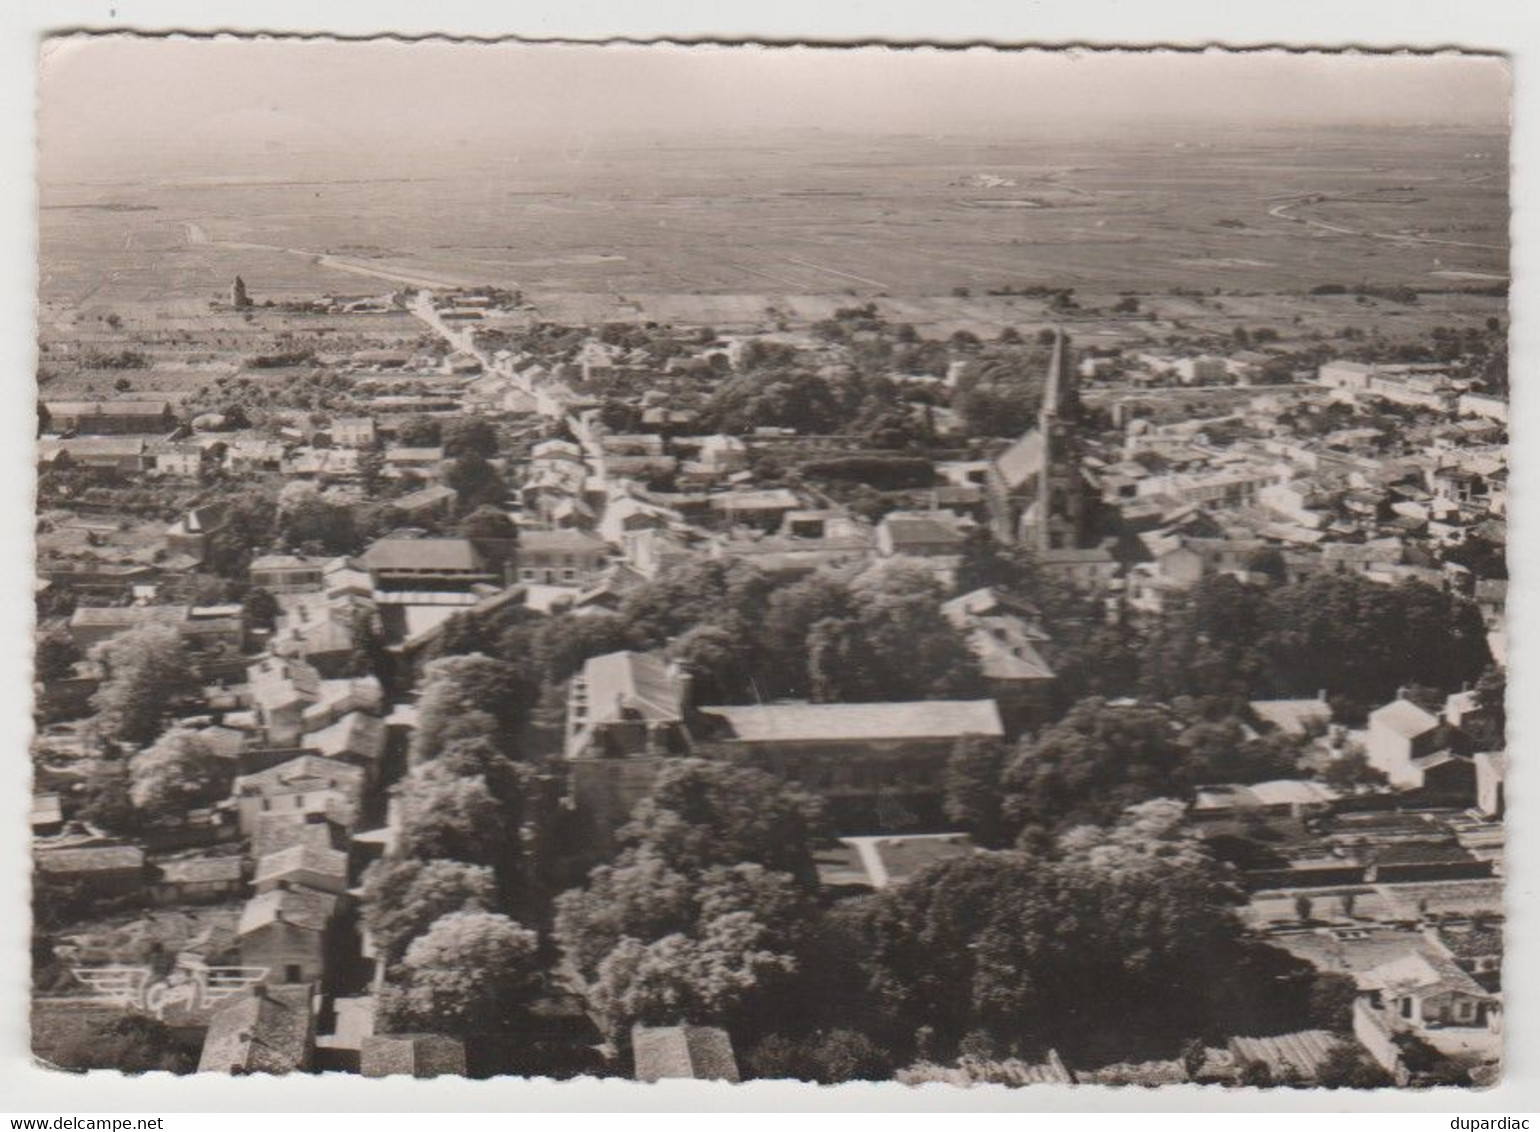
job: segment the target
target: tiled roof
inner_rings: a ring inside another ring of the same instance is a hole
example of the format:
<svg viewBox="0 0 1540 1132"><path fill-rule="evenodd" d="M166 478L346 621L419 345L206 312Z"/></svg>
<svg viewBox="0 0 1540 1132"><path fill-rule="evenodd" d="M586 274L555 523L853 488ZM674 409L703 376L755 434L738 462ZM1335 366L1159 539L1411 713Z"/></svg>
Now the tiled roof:
<svg viewBox="0 0 1540 1132"><path fill-rule="evenodd" d="M1040 1084L1074 1084L1076 1079L1055 1051L1050 1050L1042 1062L1031 1062L1015 1058L999 1060L966 1057L960 1058L955 1066L946 1066L923 1062L899 1071L895 1079L902 1084L911 1085L939 1082L963 1086L988 1083L1021 1086Z"/></svg>
<svg viewBox="0 0 1540 1132"><path fill-rule="evenodd" d="M237 793L247 794L282 793L326 787L355 791L362 786L364 770L351 764L319 755L305 754L265 769L241 776L237 781Z"/></svg>
<svg viewBox="0 0 1540 1132"><path fill-rule="evenodd" d="M1312 725L1330 722L1331 711L1329 704L1322 699L1281 699L1277 700L1253 700L1249 705L1253 713L1263 721L1288 734L1305 734Z"/></svg>
<svg viewBox="0 0 1540 1132"><path fill-rule="evenodd" d="M1369 717L1371 727L1382 726L1406 738L1416 738L1438 727L1438 718L1409 700L1399 699L1372 712Z"/></svg>
<svg viewBox="0 0 1540 1132"><path fill-rule="evenodd" d="M636 1079L645 1082L673 1079L723 1080L736 1084L740 1079L730 1037L720 1027L688 1026L648 1027L637 1025L632 1030L632 1045Z"/></svg>
<svg viewBox="0 0 1540 1132"><path fill-rule="evenodd" d="M367 1036L361 1041L360 1066L362 1075L368 1077L385 1077L399 1074L425 1078L443 1075L463 1076L466 1072L466 1053L464 1043L458 1039L438 1034L390 1034Z"/></svg>
<svg viewBox="0 0 1540 1132"><path fill-rule="evenodd" d="M222 1007L213 1015L203 1047L198 1068L200 1072L249 1073L255 1072L286 1073L308 1068L314 1025L310 987L306 986L289 987L263 987Z"/></svg>
<svg viewBox="0 0 1540 1132"><path fill-rule="evenodd" d="M328 849L334 848L334 835L327 821L310 820L309 816L301 813L273 812L258 814L252 844L252 856L259 858L299 845Z"/></svg>
<svg viewBox="0 0 1540 1132"><path fill-rule="evenodd" d="M389 538L376 541L361 555L361 562L368 570L433 570L457 572L480 572L483 568L482 559L469 540L449 538L432 539Z"/></svg>
<svg viewBox="0 0 1540 1132"><path fill-rule="evenodd" d="M258 883L299 871L306 871L325 876L347 877L347 854L336 849L304 844L297 844L261 857L257 862L254 880Z"/></svg>
<svg viewBox="0 0 1540 1132"><path fill-rule="evenodd" d="M965 535L953 524L942 519L925 516L900 516L888 515L882 523L893 543L898 547L913 546L960 546L965 540Z"/></svg>
<svg viewBox="0 0 1540 1132"><path fill-rule="evenodd" d="M145 855L140 848L133 846L101 846L95 847L48 849L35 853L36 868L45 873L69 874L143 868Z"/></svg>
<svg viewBox="0 0 1540 1132"><path fill-rule="evenodd" d="M584 665L582 679L586 691L590 722L619 719L622 710L636 712L648 719L663 722L676 721L682 717L684 686L667 661L654 654L620 651L589 659Z"/></svg>
<svg viewBox="0 0 1540 1132"><path fill-rule="evenodd" d="M164 884L182 884L228 882L239 882L242 877L242 860L236 856L203 857L161 862L158 866L160 874L160 882Z"/></svg>
<svg viewBox="0 0 1540 1132"><path fill-rule="evenodd" d="M1042 471L1046 451L1042 434L1035 427L1026 433L998 456L995 461L995 468L1008 489L1019 490Z"/></svg>
<svg viewBox="0 0 1540 1132"><path fill-rule="evenodd" d="M519 535L519 547L521 551L542 552L564 552L583 553L608 550L608 543L590 534L573 530L525 531Z"/></svg>
<svg viewBox="0 0 1540 1132"><path fill-rule="evenodd" d="M948 739L969 735L1001 736L1004 729L994 700L936 701L897 703L820 704L796 703L710 707L704 710L727 721L734 739L750 742L793 742Z"/></svg>
<svg viewBox="0 0 1540 1132"><path fill-rule="evenodd" d="M1235 1037L1230 1040L1230 1048L1239 1063L1260 1061L1267 1065L1275 1078L1283 1077L1291 1069L1308 1078L1314 1077L1325 1059L1342 1040L1337 1035L1325 1030L1306 1030L1290 1033L1260 1037Z"/></svg>
<svg viewBox="0 0 1540 1132"><path fill-rule="evenodd" d="M297 885L273 889L250 898L242 909L237 933L243 936L279 921L315 932L321 932L325 929L337 907L337 898L331 894Z"/></svg>
<svg viewBox="0 0 1540 1132"><path fill-rule="evenodd" d="M117 626L135 626L148 623L170 624L174 625L184 623L189 617L189 607L177 605L158 605L152 606L99 607L85 606L77 607L71 615L71 625L76 627Z"/></svg>
<svg viewBox="0 0 1540 1132"><path fill-rule="evenodd" d="M385 724L379 717L354 710L330 726L310 733L304 740L305 746L314 748L323 755L336 758L352 756L370 763L377 761L383 756L386 743Z"/></svg>

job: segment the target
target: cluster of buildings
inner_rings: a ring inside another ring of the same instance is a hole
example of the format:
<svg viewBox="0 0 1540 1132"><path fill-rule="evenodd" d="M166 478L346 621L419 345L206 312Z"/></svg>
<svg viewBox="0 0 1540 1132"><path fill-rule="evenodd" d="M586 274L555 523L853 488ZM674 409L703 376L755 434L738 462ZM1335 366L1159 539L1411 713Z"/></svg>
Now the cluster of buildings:
<svg viewBox="0 0 1540 1132"><path fill-rule="evenodd" d="M239 905L223 928L185 942L172 970L201 989L175 1022L202 1037L202 1068L231 1072L343 1069L370 1074L464 1072L465 1048L447 1036L375 1034L372 997L385 974L356 912L361 873L395 844L391 795L416 719L410 691L389 700L361 643L373 639L410 661L459 613L473 617L511 603L580 616L618 608L630 591L688 560L746 561L781 579L831 571L847 581L902 565L932 573L950 596L937 609L978 658L987 694L980 699L869 703L703 703L688 672L661 654L622 650L588 658L567 686L557 767L567 812L598 859L669 758L689 754L759 768L824 798L843 838L819 862L832 892L886 887L931 861L978 850L940 818L946 762L963 739L1010 740L1050 718L1053 629L1030 604L991 586L957 594L958 569L980 536L1030 550L1039 570L1105 602L1111 616L1159 616L1172 598L1217 573L1252 580L1345 570L1388 585L1413 577L1478 600L1501 659L1503 582L1462 565L1454 551L1473 540L1502 545L1506 498L1505 415L1469 383L1414 367L1323 366L1315 384L1259 392L1237 412L1164 424L1137 417L1108 434L1089 429L1079 378L1102 372L1056 335L1037 422L1016 440L937 458L933 485L887 493L881 516L862 515L804 477L764 474L760 465L840 454L837 438L702 433L696 414L648 393L637 398L638 432L608 429L594 384L633 377L651 363L638 351L592 339L565 360L487 348L477 330L508 296L467 292L417 298L412 306L447 343L427 392L359 396L345 413L259 435L181 420L161 401L48 402L43 463L195 481L209 471L310 480L338 501L366 499L365 474L410 485L390 498L403 526L349 556L258 553L245 580L276 599L273 626L251 626L238 606L168 603L156 591L170 575L196 573L230 516L219 502L189 508L148 554L93 553L40 564L44 582L79 599L63 626L82 652L143 623L170 625L196 646L205 695L176 722L229 764L230 797L141 845L69 822L61 793L40 793L33 814L39 874L112 900ZM1409 1032L1476 1065L1494 1061L1501 1009L1491 921L1499 914L1504 753L1473 747L1464 728L1479 705L1462 692L1435 711L1402 697L1372 713L1361 735L1342 732L1321 700L1254 703L1257 732L1316 733L1323 761L1358 743L1387 789L1338 792L1312 778L1202 787L1191 801L1191 823L1242 868L1255 929L1313 965L1354 978L1354 1039L1392 1074L1407 1074L1398 1036ZM501 505L517 537L493 540L439 534L459 511L457 493L433 480L445 450L400 442L402 421L420 414L484 417L530 441L496 460L510 491ZM737 1076L730 1039L707 1026L639 1030L632 1043L638 1077ZM1234 1039L1180 1079L1221 1080L1256 1060L1309 1075L1341 1037L1316 1033ZM1255 383L1268 359L1243 353L1224 358L1140 357L1139 366L1184 384ZM1427 412L1413 436L1356 425L1321 430L1308 421L1382 402ZM1100 1080L1052 1055L1043 1065L992 1063L976 1073L1024 1080ZM364 381L427 363L400 349L352 356L349 371ZM874 835L898 812L937 827L924 835ZM736 344L699 346L685 361L732 355ZM916 1067L915 1080L949 1079L959 1068Z"/></svg>

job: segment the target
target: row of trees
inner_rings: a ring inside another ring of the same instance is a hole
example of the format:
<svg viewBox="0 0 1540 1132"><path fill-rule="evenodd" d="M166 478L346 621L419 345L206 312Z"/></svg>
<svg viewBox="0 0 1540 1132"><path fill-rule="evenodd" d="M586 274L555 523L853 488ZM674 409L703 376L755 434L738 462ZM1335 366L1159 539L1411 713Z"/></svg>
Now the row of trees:
<svg viewBox="0 0 1540 1132"><path fill-rule="evenodd" d="M808 697L825 702L915 699L978 695L981 686L977 665L962 636L942 615L938 605L948 595L928 572L898 569L872 574L850 583L821 573L793 583L779 580L743 561L698 560L683 564L626 594L618 610L557 615L546 620L516 607L489 617L456 616L449 621L435 649L441 654L482 652L518 663L536 684L559 685L576 673L588 658L623 649L665 648L696 674L696 700L705 703L737 703L784 697Z"/></svg>
<svg viewBox="0 0 1540 1132"><path fill-rule="evenodd" d="M379 1002L382 1024L395 1032L429 1029L467 1039L473 1073L504 1072L516 1033L528 1022L528 1008L542 990L544 965L538 932L524 925L537 922L542 914L531 848L539 844L537 770L521 755L517 737L530 703L529 686L512 664L478 655L441 658L427 665L419 701L420 723L410 753L410 770L394 790L399 812L399 832L393 855L365 874L361 917L386 967L388 982Z"/></svg>
<svg viewBox="0 0 1540 1132"><path fill-rule="evenodd" d="M1203 705L1186 697L1171 705L1146 702L1117 702L1094 697L1081 701L1056 723L1010 747L994 740L961 739L948 762L944 783L947 818L987 846L1040 845L1045 838L1079 824L1107 824L1131 805L1164 796L1183 796L1194 786L1218 783L1249 783L1293 775L1307 738L1277 734L1254 736L1240 717L1205 718Z"/></svg>
<svg viewBox="0 0 1540 1132"><path fill-rule="evenodd" d="M1072 826L1027 848L947 860L872 895L819 905L812 860L823 830L818 803L759 772L711 761L671 761L621 837L620 854L558 900L553 934L561 965L618 1041L633 1024L715 1023L730 1028L751 1074L833 1081L879 1077L917 1057L950 1059L961 1049L987 1049L1000 1056L1039 1056L1045 1048L1127 1056L1174 1056L1185 1039L1277 1025L1346 1026L1340 993L1296 960L1250 941L1233 911L1241 899L1227 871L1182 827L1183 805L1155 798L1103 826Z"/></svg>

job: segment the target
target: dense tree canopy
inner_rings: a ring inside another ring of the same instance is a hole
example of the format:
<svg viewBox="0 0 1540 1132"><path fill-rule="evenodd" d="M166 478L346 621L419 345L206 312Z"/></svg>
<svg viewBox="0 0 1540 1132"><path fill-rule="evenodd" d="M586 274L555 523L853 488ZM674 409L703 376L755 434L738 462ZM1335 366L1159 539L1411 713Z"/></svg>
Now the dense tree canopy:
<svg viewBox="0 0 1540 1132"><path fill-rule="evenodd" d="M498 906L497 884L492 869L457 861L406 859L379 862L366 873L362 901L362 918L383 961L390 967L399 962L412 942L427 931L441 916L460 911L496 911Z"/></svg>
<svg viewBox="0 0 1540 1132"><path fill-rule="evenodd" d="M103 737L139 746L154 741L170 708L196 690L196 681L181 634L171 626L147 624L120 634L96 646L90 654L103 671L103 679L91 702L96 712L96 724Z"/></svg>
<svg viewBox="0 0 1540 1132"><path fill-rule="evenodd" d="M442 916L408 946L399 969L399 980L382 995L381 1007L388 1033L422 1030L470 1039L502 1036L519 1021L520 1014L539 989L538 938L535 933L502 915L477 911L457 911Z"/></svg>
<svg viewBox="0 0 1540 1132"><path fill-rule="evenodd" d="M1177 726L1168 710L1155 704L1113 705L1096 697L1078 703L1064 718L1019 748L1005 770L1006 815L1018 825L1058 828L1085 822L1108 821L1129 805L1156 796L1180 782L1184 752L1178 740Z"/></svg>
<svg viewBox="0 0 1540 1132"><path fill-rule="evenodd" d="M482 777L456 778L431 764L410 772L400 789L401 817L398 846L401 856L427 861L443 859L493 867L504 880L509 879L518 855L517 833L509 824L506 813Z"/></svg>
<svg viewBox="0 0 1540 1132"><path fill-rule="evenodd" d="M1231 906L1239 899L1222 871L1197 841L1180 832L1181 804L1152 801L1110 829L1077 829L1064 836L1048 860L1017 852L959 858L932 866L905 883L884 889L862 907L867 989L903 1033L924 1025L951 1042L981 1028L1004 1043L1065 1044L1078 1031L1128 1017L1135 1008L1200 1025L1211 996L1212 975L1234 963L1243 934Z"/></svg>
<svg viewBox="0 0 1540 1132"><path fill-rule="evenodd" d="M1041 402L1047 373L1048 353L1040 347L1017 346L1006 343L992 347L974 357L963 369L956 386L954 404L971 436L1017 437L1034 424Z"/></svg>
<svg viewBox="0 0 1540 1132"><path fill-rule="evenodd" d="M753 863L791 876L808 887L817 880L812 851L825 832L821 802L756 769L700 759L676 759L664 764L647 796L636 807L631 821L618 832L619 843L657 856L671 868L690 874L717 864Z"/></svg>
<svg viewBox="0 0 1540 1132"><path fill-rule="evenodd" d="M437 658L425 665L419 698L419 718L414 740L413 756L420 760L435 757L458 722L471 713L481 713L492 721L494 731L491 737L505 751L513 751L515 738L538 699L539 683L525 666L477 654Z"/></svg>
<svg viewBox="0 0 1540 1132"><path fill-rule="evenodd" d="M150 747L132 758L130 765L130 795L133 805L148 817L161 820L185 817L188 811L227 797L233 777L233 769L229 761L216 756L203 739L193 732L174 730L163 735Z"/></svg>
<svg viewBox="0 0 1540 1132"><path fill-rule="evenodd" d="M751 864L713 866L692 874L675 870L649 851L628 852L614 865L595 868L586 887L558 898L555 934L566 958L587 982L589 1001L618 1035L635 1022L669 1024L687 1021L729 1022L738 1019L799 969L797 946L812 913L807 894L788 876Z"/></svg>
<svg viewBox="0 0 1540 1132"><path fill-rule="evenodd" d="M281 539L292 549L320 554L337 555L355 553L361 540L354 521L353 512L349 504L329 497L311 488L286 493L281 502L278 518L278 532Z"/></svg>

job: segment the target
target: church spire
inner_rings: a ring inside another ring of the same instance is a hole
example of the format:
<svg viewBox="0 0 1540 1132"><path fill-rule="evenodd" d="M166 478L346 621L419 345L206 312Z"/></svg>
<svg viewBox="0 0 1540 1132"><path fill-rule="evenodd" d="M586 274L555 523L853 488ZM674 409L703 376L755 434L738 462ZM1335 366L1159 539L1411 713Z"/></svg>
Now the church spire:
<svg viewBox="0 0 1540 1132"><path fill-rule="evenodd" d="M1041 414L1046 417L1062 416L1073 417L1078 413L1078 378L1067 336L1061 326L1055 326L1053 344L1041 406Z"/></svg>

